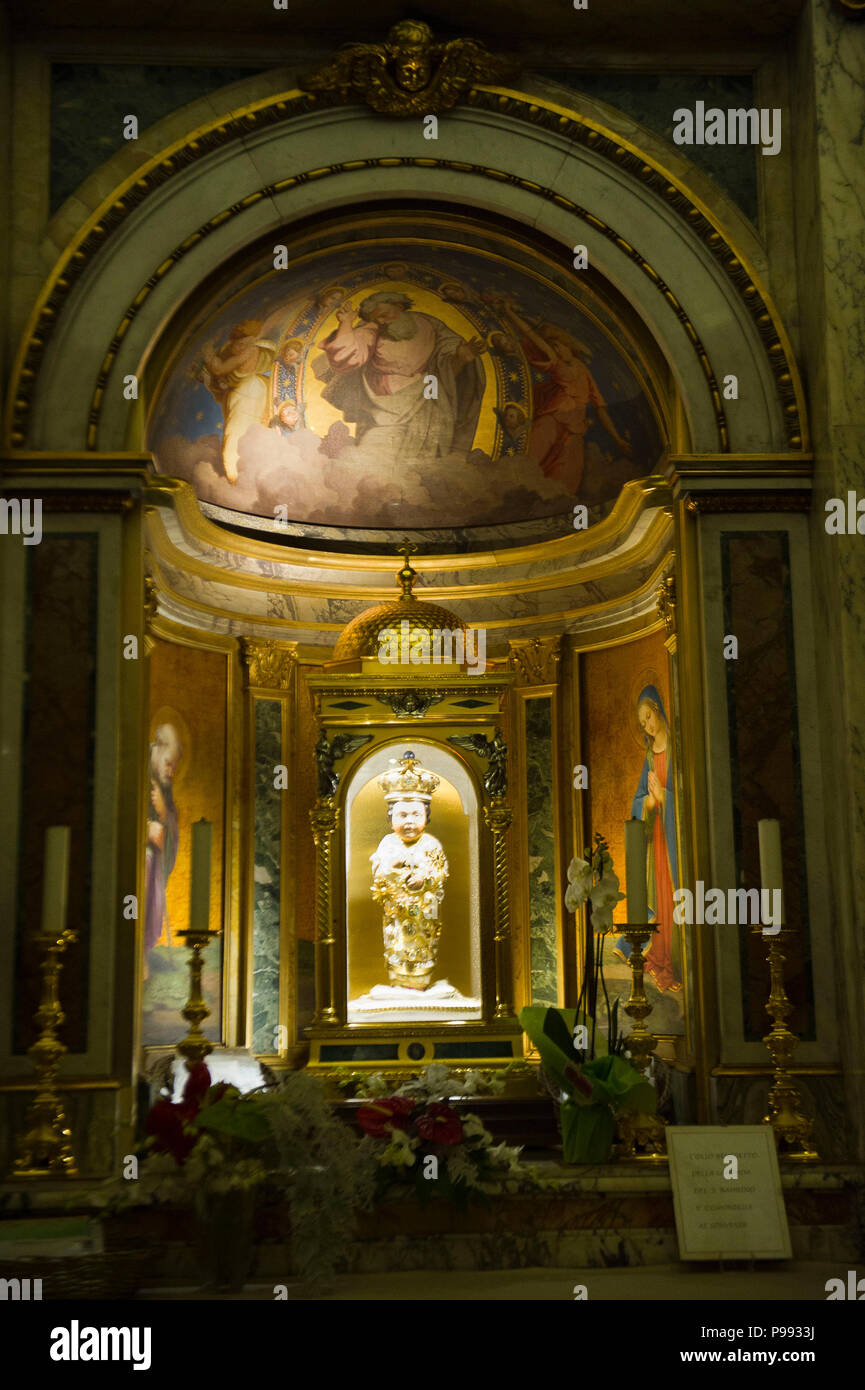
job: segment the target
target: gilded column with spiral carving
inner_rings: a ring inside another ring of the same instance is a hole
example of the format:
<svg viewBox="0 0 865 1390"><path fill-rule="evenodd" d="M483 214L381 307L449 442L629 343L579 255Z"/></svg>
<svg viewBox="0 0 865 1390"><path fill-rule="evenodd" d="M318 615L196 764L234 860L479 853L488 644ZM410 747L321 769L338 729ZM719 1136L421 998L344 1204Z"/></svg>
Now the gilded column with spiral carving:
<svg viewBox="0 0 865 1390"><path fill-rule="evenodd" d="M335 995L335 938L331 907L332 859L332 841L339 822L339 810L330 796L319 799L309 814L316 851L316 918L315 974L316 1008L314 1025L338 1023Z"/></svg>
<svg viewBox="0 0 865 1390"><path fill-rule="evenodd" d="M485 821L493 836L494 871L495 953L495 987L496 993L494 1019L513 1018L512 984L511 941L506 834L511 824L513 812L500 798L494 798L484 810Z"/></svg>

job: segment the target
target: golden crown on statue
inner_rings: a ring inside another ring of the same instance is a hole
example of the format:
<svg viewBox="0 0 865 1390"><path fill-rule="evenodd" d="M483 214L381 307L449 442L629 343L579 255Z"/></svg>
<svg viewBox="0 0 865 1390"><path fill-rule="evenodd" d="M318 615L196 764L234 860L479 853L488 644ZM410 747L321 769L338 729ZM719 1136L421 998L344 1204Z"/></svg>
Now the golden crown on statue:
<svg viewBox="0 0 865 1390"><path fill-rule="evenodd" d="M440 781L439 777L429 770L422 767L412 751L407 751L401 759L390 759L390 770L381 775L378 781L388 804L405 799L412 799L429 802Z"/></svg>

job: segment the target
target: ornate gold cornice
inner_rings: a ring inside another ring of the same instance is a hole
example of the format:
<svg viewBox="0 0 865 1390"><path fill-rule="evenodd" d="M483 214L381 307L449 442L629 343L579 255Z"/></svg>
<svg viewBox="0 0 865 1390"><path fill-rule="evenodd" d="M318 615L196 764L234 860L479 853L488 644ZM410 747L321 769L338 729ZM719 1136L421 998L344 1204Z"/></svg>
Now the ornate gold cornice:
<svg viewBox="0 0 865 1390"><path fill-rule="evenodd" d="M420 21L404 20L391 27L384 44L351 44L343 46L332 61L305 76L300 84L304 90L318 92L341 103L360 102L378 113L394 116L424 116L451 109L475 83L499 82L514 75L516 64L492 55L481 42L466 37L436 44L430 26Z"/></svg>
<svg viewBox="0 0 865 1390"><path fill-rule="evenodd" d="M657 589L657 608L659 615L663 620L667 637L673 636L676 631L676 584L674 574L668 574Z"/></svg>
<svg viewBox="0 0 865 1390"><path fill-rule="evenodd" d="M280 642L274 639L241 638L240 647L246 674L246 683L248 687L286 691L290 689L292 679L297 663L297 642Z"/></svg>
<svg viewBox="0 0 865 1390"><path fill-rule="evenodd" d="M746 491L702 492L690 495L686 504L687 511L691 514L769 512L810 512L812 504L811 490L792 492L770 491L766 492Z"/></svg>
<svg viewBox="0 0 865 1390"><path fill-rule="evenodd" d="M191 483L165 475L155 475L145 493L144 502L156 511L163 507L173 510L187 536L196 539L203 548L318 572L322 569L355 572L360 568L373 574L385 573L391 580L393 573L393 550L375 555L304 549L238 535L205 517ZM472 570L499 572L503 565L531 564L566 557L582 565L614 561L607 553L618 538L625 538L644 510L669 506L672 494L666 478L652 475L625 483L610 513L602 520L583 530L574 530L558 538L470 553L470 563ZM417 571L466 568L465 551L414 557ZM195 558L191 571L213 579L225 579L225 570ZM346 591L347 597L387 597L383 589ZM254 576L248 575L249 587L268 587ZM424 593L443 595L449 590L424 587ZM171 562L182 563L181 553L172 550ZM711 476L726 476L722 469L714 469ZM706 456L726 462L728 455ZM231 566L232 577L239 572L240 566ZM325 586L326 594L333 595L333 586ZM601 549L603 553L597 562L593 557ZM670 466L675 466L675 456L670 456ZM766 458L762 454L742 458ZM785 456L773 456L780 464Z"/></svg>
<svg viewBox="0 0 865 1390"><path fill-rule="evenodd" d="M561 637L557 635L542 638L536 636L529 639L513 639L509 642L511 667L517 672L516 686L534 686L555 684L557 680L557 669L561 654Z"/></svg>
<svg viewBox="0 0 865 1390"><path fill-rule="evenodd" d="M156 582L151 575L147 574L144 577L143 628L143 644L146 657L150 655L154 646L154 628L157 621L159 608Z"/></svg>
<svg viewBox="0 0 865 1390"><path fill-rule="evenodd" d="M8 484L0 483L0 493L14 492L15 496L22 499L31 498L41 501L43 513L75 513L114 512L127 513L137 504L134 498L118 489L107 489L103 491L88 491L79 489L63 492L53 489L13 488Z"/></svg>
<svg viewBox="0 0 865 1390"><path fill-rule="evenodd" d="M774 376L786 426L788 447L799 450L807 445L803 392L789 342L771 299L748 264L714 222L707 208L666 170L627 141L577 113L547 101L508 89L470 88L465 103L550 130L590 149L597 156L625 169L681 217L706 246L741 297L755 323ZM14 446L25 442L34 388L46 344L68 295L92 258L102 250L107 240L148 195L180 171L219 148L259 130L340 101L299 91L253 104L224 121L200 129L151 160L107 198L62 255L38 299L15 363L4 434ZM207 221L177 246L139 289L114 333L98 375L90 410L87 446L95 448L105 387L123 337L150 293L185 255L219 227L251 206L308 182L379 167L436 168L475 175L520 188L577 216L623 251L652 282L682 323L697 357L712 398L721 450L729 449L726 419L716 378L696 329L681 303L647 260L610 225L561 193L504 171L478 164L414 155L348 161L299 173L260 188Z"/></svg>
<svg viewBox="0 0 865 1390"><path fill-rule="evenodd" d="M488 631L548 628L554 625L560 631L564 628L578 633L585 619L615 615L617 609L632 611L635 604L644 603L657 588L670 557L664 554L646 581L627 593L576 608L558 609L554 611L483 620L471 625ZM235 627L241 623L257 628L272 628L284 634L287 630L300 633L334 634L334 640L345 624L315 620L303 620L252 613L240 614L188 596L175 590L160 568L158 557L152 555L151 560L158 575L160 592L170 598L178 609L198 619L193 625L197 631L206 626L208 632L218 636L220 626L230 621ZM632 627L629 619L621 625L629 632L652 631L662 626L660 618L648 625L646 616L638 615ZM605 638L607 645L616 645L615 639L607 628Z"/></svg>
<svg viewBox="0 0 865 1390"><path fill-rule="evenodd" d="M511 564L511 552L499 551L495 566L477 566L488 574L485 582L425 586L419 591L425 601L447 604L458 600L475 602L493 598L542 593L593 583L627 567L635 568L651 560L672 525L666 511L655 505L642 533L632 546L625 544L634 522L645 508L638 508L620 533L622 543L597 554L597 543L592 547L596 554L574 551L574 566L530 576L497 577L505 564ZM282 576L277 573L252 574L221 565L216 557L204 560L178 547L158 519L149 516L148 546L151 554L159 561L209 583L245 591L372 604L386 603L392 596L393 588ZM324 554L305 567L315 573L330 567ZM354 557L352 568L356 571L367 567L364 557ZM429 562L439 570L448 567L438 558ZM467 568L464 555L453 568ZM290 555L281 556L285 566L293 564ZM388 568L392 576L394 560L390 556ZM590 537L591 527L579 535ZM524 563L519 557L512 564Z"/></svg>

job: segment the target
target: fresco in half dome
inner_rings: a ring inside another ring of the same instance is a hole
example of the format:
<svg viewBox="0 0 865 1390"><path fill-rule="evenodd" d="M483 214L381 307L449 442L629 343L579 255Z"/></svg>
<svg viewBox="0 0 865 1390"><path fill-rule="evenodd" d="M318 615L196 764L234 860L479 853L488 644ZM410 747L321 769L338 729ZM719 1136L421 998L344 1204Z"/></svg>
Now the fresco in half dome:
<svg viewBox="0 0 865 1390"><path fill-rule="evenodd" d="M346 528L350 533L518 526L546 519L545 534L562 534L572 528L574 504L585 503L592 521L607 515L625 482L652 472L662 451L661 434L640 367L601 319L550 279L489 251L417 238L377 240L331 248L222 294L221 302L194 328L164 379L150 416L149 445L162 472L191 481L206 510L241 523L273 527L275 517L312 528Z"/></svg>

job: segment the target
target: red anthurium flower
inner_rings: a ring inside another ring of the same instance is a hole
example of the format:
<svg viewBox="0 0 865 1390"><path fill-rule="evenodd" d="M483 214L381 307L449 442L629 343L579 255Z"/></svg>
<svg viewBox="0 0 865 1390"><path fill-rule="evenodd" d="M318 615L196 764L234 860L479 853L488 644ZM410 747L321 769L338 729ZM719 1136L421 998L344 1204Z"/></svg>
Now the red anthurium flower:
<svg viewBox="0 0 865 1390"><path fill-rule="evenodd" d="M415 1106L413 1101L407 1097L393 1096L360 1107L357 1118L365 1133L374 1138L386 1138L393 1128L409 1129L409 1117Z"/></svg>
<svg viewBox="0 0 865 1390"><path fill-rule="evenodd" d="M169 1153L173 1156L178 1164L182 1164L197 1141L198 1135L186 1133L184 1127L186 1116L183 1106L175 1105L168 1099L160 1099L151 1107L146 1120L146 1132L154 1138L154 1147L157 1151Z"/></svg>
<svg viewBox="0 0 865 1390"><path fill-rule="evenodd" d="M417 1121L416 1127L418 1133L424 1140L448 1145L460 1142L463 1136L462 1124L457 1113L449 1106L440 1102L432 1102L426 1106L426 1111Z"/></svg>
<svg viewBox="0 0 865 1390"><path fill-rule="evenodd" d="M590 1080L584 1075L582 1071L572 1064L567 1064L564 1069L565 1076L578 1090L588 1097L592 1095L593 1086Z"/></svg>
<svg viewBox="0 0 865 1390"><path fill-rule="evenodd" d="M183 1106L200 1106L211 1085L211 1078L209 1070L204 1061L199 1061L190 1069L183 1094Z"/></svg>

